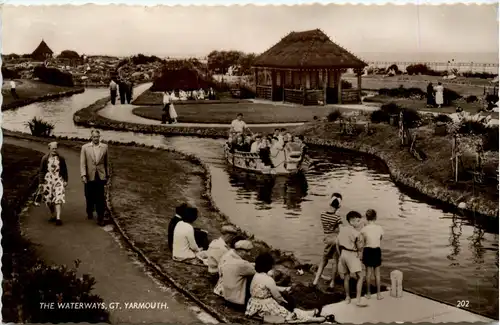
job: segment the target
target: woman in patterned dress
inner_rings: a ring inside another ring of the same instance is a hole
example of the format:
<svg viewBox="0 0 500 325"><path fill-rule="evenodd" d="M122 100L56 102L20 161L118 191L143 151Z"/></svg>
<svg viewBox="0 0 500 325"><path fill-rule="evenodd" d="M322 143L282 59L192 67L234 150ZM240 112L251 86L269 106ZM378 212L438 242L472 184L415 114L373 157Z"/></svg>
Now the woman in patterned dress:
<svg viewBox="0 0 500 325"><path fill-rule="evenodd" d="M62 225L62 222L60 218L61 212L61 207L65 202L65 187L67 186L68 178L67 166L64 158L58 154L57 150L58 146L57 142L52 142L48 144L49 152L42 158L39 176L39 185L43 198L49 209L51 214L50 222L54 222L58 225Z"/></svg>
<svg viewBox="0 0 500 325"><path fill-rule="evenodd" d="M263 253L257 257L255 264L256 273L250 285L250 291L251 297L248 302L246 310L246 315L250 317L255 316L263 317L266 316L276 316L283 317L285 321L291 321L295 322L306 321L314 319L320 322L325 321L319 316L320 312L318 309L306 311L296 308L291 311L284 307L291 304L283 297L275 281L268 273L273 267L274 261L271 255L267 253Z"/></svg>

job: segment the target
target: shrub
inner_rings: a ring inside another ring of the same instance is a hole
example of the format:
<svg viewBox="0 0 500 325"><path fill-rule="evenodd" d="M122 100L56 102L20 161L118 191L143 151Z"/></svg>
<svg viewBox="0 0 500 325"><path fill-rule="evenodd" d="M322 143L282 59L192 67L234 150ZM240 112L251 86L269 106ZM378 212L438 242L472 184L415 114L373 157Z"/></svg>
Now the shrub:
<svg viewBox="0 0 500 325"><path fill-rule="evenodd" d="M453 121L447 114L440 114L434 117L434 122L447 123L449 123Z"/></svg>
<svg viewBox="0 0 500 325"><path fill-rule="evenodd" d="M483 135L483 150L487 151L491 151L498 152L499 148L499 127L495 126L496 127L488 127Z"/></svg>
<svg viewBox="0 0 500 325"><path fill-rule="evenodd" d="M71 269L64 266L53 266L49 267L39 260L33 267L15 276L10 283L12 292L11 299L15 301L20 309L21 318L15 322L45 323L55 323L70 322L74 323L85 322L95 323L109 321L109 315L105 309L103 300L98 296L91 293L95 284L95 279L86 274L81 277L77 276L78 261L75 262L75 268ZM61 308L61 304L74 302L82 303L88 308ZM52 309L39 307L41 302L54 302L56 306Z"/></svg>
<svg viewBox="0 0 500 325"><path fill-rule="evenodd" d="M495 103L499 101L499 96L497 95L492 94L488 94L485 99L486 101L486 102L490 103L491 102Z"/></svg>
<svg viewBox="0 0 500 325"><path fill-rule="evenodd" d="M392 70L397 74L400 74L400 71L397 65L395 64L393 64L387 68L386 72L388 72Z"/></svg>
<svg viewBox="0 0 500 325"><path fill-rule="evenodd" d="M250 87L246 86L247 85L243 85L241 86L240 87L240 98L242 99L246 99L255 98L256 96L255 90Z"/></svg>
<svg viewBox="0 0 500 325"><path fill-rule="evenodd" d="M2 65L1 72L4 80L5 79L15 79L19 78L19 75L17 71L9 69L3 66Z"/></svg>
<svg viewBox="0 0 500 325"><path fill-rule="evenodd" d="M329 122L334 122L340 118L341 116L342 118L342 113L338 109L333 111L328 114L327 118Z"/></svg>
<svg viewBox="0 0 500 325"><path fill-rule="evenodd" d="M465 72L462 74L464 77L471 78L477 78L486 79L495 78L498 74L491 73L485 72L476 72L468 71L470 72Z"/></svg>
<svg viewBox="0 0 500 325"><path fill-rule="evenodd" d="M451 102L456 100L462 97L462 96L455 91L448 88L444 88L443 96L444 98L445 105L449 105Z"/></svg>
<svg viewBox="0 0 500 325"><path fill-rule="evenodd" d="M472 103L477 101L478 100L477 96L473 95L469 95L471 96L467 96L466 101L468 103Z"/></svg>
<svg viewBox="0 0 500 325"><path fill-rule="evenodd" d="M352 89L352 83L346 80L341 80L341 88L344 89Z"/></svg>
<svg viewBox="0 0 500 325"><path fill-rule="evenodd" d="M34 117L34 118L26 123L30 130L32 135L35 136L39 136L46 137L50 136L55 126L52 124L36 117Z"/></svg>
<svg viewBox="0 0 500 325"><path fill-rule="evenodd" d="M73 59L80 59L80 55L75 51L71 50L63 50L58 57L60 58Z"/></svg>
<svg viewBox="0 0 500 325"><path fill-rule="evenodd" d="M73 87L74 85L73 79L71 74L66 72L61 71L55 68L47 68L44 66L38 66L34 68L33 75L37 78L46 83L60 86Z"/></svg>
<svg viewBox="0 0 500 325"><path fill-rule="evenodd" d="M406 69L406 70L409 75L428 74L428 73L430 69L427 65L423 64L412 64L414 65L409 65Z"/></svg>
<svg viewBox="0 0 500 325"><path fill-rule="evenodd" d="M414 109L410 109L407 108L403 109L403 121L405 125L409 128L414 128L420 126L422 122L422 118L419 112Z"/></svg>
<svg viewBox="0 0 500 325"><path fill-rule="evenodd" d="M138 54L137 56L133 56L131 59L132 63L135 65L145 64L157 62L165 62L165 60L163 60L156 56L146 56L142 54Z"/></svg>
<svg viewBox="0 0 500 325"><path fill-rule="evenodd" d="M372 123L385 123L389 122L389 114L386 112L380 109L379 110L373 111L370 116L370 119Z"/></svg>
<svg viewBox="0 0 500 325"><path fill-rule="evenodd" d="M396 88L383 88L379 89L379 95L383 95L393 97L406 98L417 97L421 98L427 94L419 88L414 87L410 88L405 88L402 84L400 87Z"/></svg>
<svg viewBox="0 0 500 325"><path fill-rule="evenodd" d="M395 115L399 114L402 108L398 105L395 103L391 102L389 103L383 104L380 109L389 115Z"/></svg>
<svg viewBox="0 0 500 325"><path fill-rule="evenodd" d="M465 120L460 123L460 124L458 128L458 133L463 134L470 134L481 135L486 133L488 128L483 122L474 120Z"/></svg>

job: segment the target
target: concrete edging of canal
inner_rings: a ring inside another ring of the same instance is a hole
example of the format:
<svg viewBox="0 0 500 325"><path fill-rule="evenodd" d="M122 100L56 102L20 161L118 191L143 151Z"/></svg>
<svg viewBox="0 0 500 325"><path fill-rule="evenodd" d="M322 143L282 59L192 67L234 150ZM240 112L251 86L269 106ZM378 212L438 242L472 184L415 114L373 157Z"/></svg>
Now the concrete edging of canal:
<svg viewBox="0 0 500 325"><path fill-rule="evenodd" d="M198 127L171 127L165 128L161 125L150 125L135 123L116 121L99 115L97 112L105 107L110 100L108 97L97 101L93 104L76 112L73 119L76 125L91 127L98 127L104 129L145 133L150 134L169 135L192 136L208 138L226 138L227 134L226 130L222 128L217 128L205 127L201 125ZM411 176L407 176L391 161L386 153L377 151L376 148L371 147L361 144L335 140L328 140L308 137L304 141L310 145L314 145L326 147L333 147L368 154L381 160L387 167L392 178L395 183L412 189L433 200L457 209L461 199L461 195L455 191L451 191L443 186L436 187L416 180ZM475 203L475 197L464 200L468 208L461 211L471 214L477 214L494 219L498 219L499 210L498 207L494 210Z"/></svg>

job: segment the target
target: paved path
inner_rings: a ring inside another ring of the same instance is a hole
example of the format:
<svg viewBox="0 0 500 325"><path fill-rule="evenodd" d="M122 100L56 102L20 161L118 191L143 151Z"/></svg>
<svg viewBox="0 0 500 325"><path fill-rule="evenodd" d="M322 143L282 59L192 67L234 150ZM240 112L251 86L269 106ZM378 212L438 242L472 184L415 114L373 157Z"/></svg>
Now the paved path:
<svg viewBox="0 0 500 325"><path fill-rule="evenodd" d="M80 272L89 274L96 278L95 293L101 296L106 303L121 302L123 307L125 302L162 302L167 304L168 309L132 310L117 310L111 311L111 323L179 323L183 324L204 322L217 323L214 319L189 302L179 293L173 289L164 287L152 277L148 275L140 263L125 249L121 247L120 242L113 237L112 226L98 227L95 221L90 221L86 219L83 185L80 180L79 171L79 153L73 150L61 148L60 153L66 158L69 174L69 182L66 192L66 203L63 207L62 214L63 226L58 227L48 222L48 210L43 204L39 207L30 206L24 213L24 227L27 237L37 244L42 258L49 264L73 265L73 261L77 259L81 261ZM18 139L3 137L6 143L45 152L47 145Z"/></svg>
<svg viewBox="0 0 500 325"><path fill-rule="evenodd" d="M325 306L322 311L325 315L334 314L336 319L339 323L349 323L353 324L372 323L391 323L396 322L415 323L426 322L430 323L461 322L471 322L492 323L494 320L448 305L438 302L407 292L403 292L403 296L399 298L392 298L387 290L381 294L384 296L384 300L377 300L375 295L368 301L368 307L357 307L354 298L350 304L341 302Z"/></svg>

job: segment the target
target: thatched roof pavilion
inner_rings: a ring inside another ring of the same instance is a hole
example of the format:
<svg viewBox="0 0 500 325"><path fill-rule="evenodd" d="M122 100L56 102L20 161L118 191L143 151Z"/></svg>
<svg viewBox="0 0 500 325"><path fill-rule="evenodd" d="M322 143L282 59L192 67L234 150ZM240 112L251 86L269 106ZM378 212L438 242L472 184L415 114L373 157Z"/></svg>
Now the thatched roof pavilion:
<svg viewBox="0 0 500 325"><path fill-rule="evenodd" d="M53 53L53 52L48 46L44 40L42 40L38 47L32 52L31 57L33 59L42 61L47 59L48 58L52 57Z"/></svg>
<svg viewBox="0 0 500 325"><path fill-rule="evenodd" d="M333 103L339 103L349 101L360 101L361 85L361 71L367 64L345 49L331 41L320 29L300 32L291 32L279 42L256 58L254 64L257 93L258 97L279 101L286 101L304 104ZM353 69L358 75L358 90L341 91L341 74L348 69Z"/></svg>

